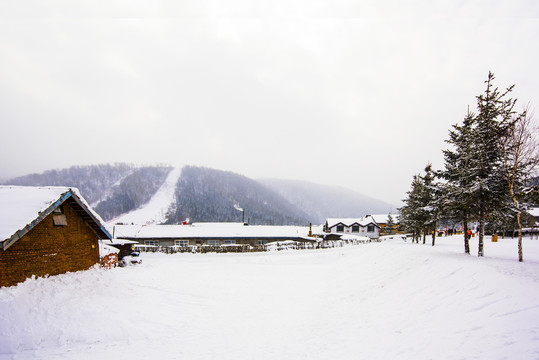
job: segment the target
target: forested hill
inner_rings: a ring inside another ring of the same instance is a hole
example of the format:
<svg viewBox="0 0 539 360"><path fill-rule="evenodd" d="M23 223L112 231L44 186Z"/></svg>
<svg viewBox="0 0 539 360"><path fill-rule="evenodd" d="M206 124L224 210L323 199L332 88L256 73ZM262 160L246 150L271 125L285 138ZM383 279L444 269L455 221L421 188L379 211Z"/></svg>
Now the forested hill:
<svg viewBox="0 0 539 360"><path fill-rule="evenodd" d="M48 170L40 174L31 174L15 178L4 182L4 185L45 186L62 186L75 187L79 188L88 202L92 204L100 200L111 187L122 179L131 174L135 168L129 164L120 163L118 164L109 164L86 166L74 166L69 168L63 169Z"/></svg>
<svg viewBox="0 0 539 360"><path fill-rule="evenodd" d="M130 164L119 163L117 164L108 164L84 166L75 166L65 169L46 171L40 174L32 174L20 177L4 182L4 185L49 186L62 186L78 188L83 196L106 221L143 206L149 201L163 183L167 174L171 171L173 167L155 166L138 167Z"/></svg>
<svg viewBox="0 0 539 360"><path fill-rule="evenodd" d="M64 186L77 187L85 198L106 221L114 221L121 216L126 219L125 215L136 209L148 209L156 206L155 199L160 198L164 223L171 224L179 223L187 218L194 222L237 222L242 220L242 215L251 224L295 225L320 224L328 217L360 217L370 213L387 213L392 206L345 189L307 183L278 180L269 180L257 181L231 172L191 166L184 167L180 172L172 172L173 167L163 166L148 166L142 167L126 164L77 166L66 169L47 171L41 174L33 174L6 181L3 185ZM168 187L172 191L166 192L162 190ZM167 198L163 199L165 193Z"/></svg>
<svg viewBox="0 0 539 360"><path fill-rule="evenodd" d="M194 222L206 221L229 222L237 222L242 221L243 212L238 209L243 209L245 220L252 224L259 224L280 225L285 224L308 225L310 220L308 215L281 196L259 183L244 176L229 172L205 168L188 166L184 167L176 188L176 208L169 218L168 222L173 223L189 217Z"/></svg>

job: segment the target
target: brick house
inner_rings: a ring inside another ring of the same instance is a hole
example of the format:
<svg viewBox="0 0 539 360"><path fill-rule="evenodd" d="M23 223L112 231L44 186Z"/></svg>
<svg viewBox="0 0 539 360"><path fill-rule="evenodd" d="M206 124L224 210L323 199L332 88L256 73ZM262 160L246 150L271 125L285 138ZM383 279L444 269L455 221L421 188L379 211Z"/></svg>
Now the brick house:
<svg viewBox="0 0 539 360"><path fill-rule="evenodd" d="M54 275L87 269L99 262L99 247L98 240L111 238L100 217L89 206L76 189L63 187L46 187L0 186L0 286L12 286L32 276Z"/></svg>

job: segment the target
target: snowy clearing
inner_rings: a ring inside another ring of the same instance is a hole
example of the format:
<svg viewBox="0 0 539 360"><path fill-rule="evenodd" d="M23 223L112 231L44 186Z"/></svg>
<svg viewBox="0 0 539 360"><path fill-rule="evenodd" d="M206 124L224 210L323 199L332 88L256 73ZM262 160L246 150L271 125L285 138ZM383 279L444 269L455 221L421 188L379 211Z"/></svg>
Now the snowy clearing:
<svg viewBox="0 0 539 360"><path fill-rule="evenodd" d="M485 242L485 258L463 255L463 243L461 237L437 238L437 247L395 240L334 249L237 254L143 254L142 265L110 270L93 270L28 281L15 287L0 289L0 359L150 359L510 359L539 359L539 240L524 240L525 263L518 263L516 239L500 239L498 243ZM471 246L476 253L477 245L474 237Z"/></svg>

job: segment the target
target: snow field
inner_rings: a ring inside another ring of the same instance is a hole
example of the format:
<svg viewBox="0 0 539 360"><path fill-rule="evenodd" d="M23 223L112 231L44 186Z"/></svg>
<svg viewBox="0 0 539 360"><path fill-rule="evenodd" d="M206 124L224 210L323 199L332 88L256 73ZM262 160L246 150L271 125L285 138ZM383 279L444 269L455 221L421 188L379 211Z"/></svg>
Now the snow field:
<svg viewBox="0 0 539 360"><path fill-rule="evenodd" d="M242 254L143 254L143 265L105 271L98 269L27 281L15 287L0 289L0 359L93 359L97 358L164 359L534 359L539 358L539 240L524 240L525 263L517 263L516 240L502 239L497 243L485 242L485 258L463 255L463 245L461 237L438 238L436 247L397 240L334 249ZM477 242L471 241L472 254L477 251Z"/></svg>

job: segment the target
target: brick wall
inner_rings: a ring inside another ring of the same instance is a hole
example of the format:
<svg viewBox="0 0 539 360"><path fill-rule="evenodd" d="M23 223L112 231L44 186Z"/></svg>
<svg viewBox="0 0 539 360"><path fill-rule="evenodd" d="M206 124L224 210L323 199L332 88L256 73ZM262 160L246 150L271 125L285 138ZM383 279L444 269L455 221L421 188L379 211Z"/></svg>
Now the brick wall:
<svg viewBox="0 0 539 360"><path fill-rule="evenodd" d="M67 222L67 226L57 226L53 224L53 214L49 215L25 235L6 250L0 250L0 286L10 286L23 281L33 275L37 276L54 275L87 269L99 262L99 255L98 236L74 210L72 206L78 206L73 200L69 199L63 205L63 209Z"/></svg>

